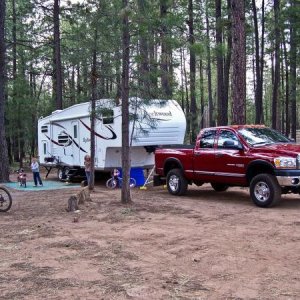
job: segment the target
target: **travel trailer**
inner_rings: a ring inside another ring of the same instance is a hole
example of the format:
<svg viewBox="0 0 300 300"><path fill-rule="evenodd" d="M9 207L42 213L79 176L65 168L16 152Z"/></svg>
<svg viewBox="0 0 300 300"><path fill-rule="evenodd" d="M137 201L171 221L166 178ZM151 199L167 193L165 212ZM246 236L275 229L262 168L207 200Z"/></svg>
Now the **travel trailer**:
<svg viewBox="0 0 300 300"><path fill-rule="evenodd" d="M69 174L74 174L83 170L84 166L84 156L90 153L90 139L91 135L90 114L90 102L87 102L74 105L63 110L57 110L47 117L41 117L38 122L38 147L40 164L48 170L47 177L52 168L58 168L58 178L62 180ZM139 98L130 98L130 112L131 120L129 126L130 130L131 156L131 167L152 168L154 164L154 151L157 146L183 143L186 129L186 118L179 104L174 100L149 100L147 104ZM121 168L122 164L121 158L122 138L122 120L121 105L115 106L115 100L109 99L104 99L96 101L95 136L95 171L108 171L114 168Z"/></svg>

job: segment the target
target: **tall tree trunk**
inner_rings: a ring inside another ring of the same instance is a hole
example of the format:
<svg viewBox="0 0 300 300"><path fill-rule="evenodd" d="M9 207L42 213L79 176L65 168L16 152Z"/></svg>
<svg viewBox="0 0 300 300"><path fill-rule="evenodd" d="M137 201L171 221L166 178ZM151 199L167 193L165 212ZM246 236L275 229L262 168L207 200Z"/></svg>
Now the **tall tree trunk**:
<svg viewBox="0 0 300 300"><path fill-rule="evenodd" d="M232 35L231 30L232 32L232 27L231 22L232 24L231 15L231 0L227 0L228 21L227 32L227 51L226 56L224 62L224 86L223 101L224 111L228 112L228 105L229 91L230 67L231 63L232 45ZM226 124L228 123L228 119L226 116Z"/></svg>
<svg viewBox="0 0 300 300"><path fill-rule="evenodd" d="M290 94L289 81L289 67L288 56L285 38L283 36L284 59L285 68L285 135L288 136L290 135L290 128L291 130L290 121L290 117L291 113L290 109L289 92Z"/></svg>
<svg viewBox="0 0 300 300"><path fill-rule="evenodd" d="M163 93L162 98L167 99L173 98L172 97L172 93L171 82L172 74L170 74L170 51L169 46L167 40L168 29L166 25L165 24L165 20L168 14L169 2L168 0L160 0L160 16L162 20L161 33L161 73L162 95Z"/></svg>
<svg viewBox="0 0 300 300"><path fill-rule="evenodd" d="M196 57L195 52L193 47L195 42L194 31L194 27L193 4L193 0L189 0L188 3L188 13L189 17L188 21L189 33L189 37L188 37L190 49L190 60L189 64L190 68L190 98L191 96L190 105L191 126L190 143L193 143L196 139L197 120L197 116L196 95L195 91L196 69Z"/></svg>
<svg viewBox="0 0 300 300"><path fill-rule="evenodd" d="M185 113L188 114L189 114L190 110L189 93L188 88L188 80L187 76L185 55L184 48L182 53L183 59L183 72L184 76L185 94ZM186 132L189 133L190 131L190 126L191 128L190 122L190 118L187 118Z"/></svg>
<svg viewBox="0 0 300 300"><path fill-rule="evenodd" d="M262 98L263 100L263 95L264 89L263 91L264 73L264 58L265 32L265 2L266 1L262 0L262 11L261 30L261 44L260 63L260 73L261 71L260 78L260 88L262 92ZM265 119L264 112L264 106L262 106L262 122L263 124Z"/></svg>
<svg viewBox="0 0 300 300"><path fill-rule="evenodd" d="M290 23L290 89L291 115L291 134L292 138L296 140L297 117L297 61L297 26L296 24L299 17L295 14L296 9L296 5L297 0L291 0L291 5L293 9L291 10Z"/></svg>
<svg viewBox="0 0 300 300"><path fill-rule="evenodd" d="M142 98L148 98L151 94L151 87L149 77L149 71L150 73L149 64L149 51L148 40L145 35L146 35L145 30L141 29L143 28L147 26L147 25L144 20L147 20L146 15L146 9L147 1L143 0L138 0L138 9L142 20L140 24L138 25L141 27L139 36L140 44L140 54L141 60L139 68L140 72L140 76L139 78Z"/></svg>
<svg viewBox="0 0 300 300"><path fill-rule="evenodd" d="M116 72L116 92L115 99L116 105L119 105L120 103L120 98L122 97L121 90L121 65L118 58L121 56L120 49L118 48L114 54L115 58L116 66L115 64Z"/></svg>
<svg viewBox="0 0 300 300"><path fill-rule="evenodd" d="M5 182L9 181L9 163L6 140L5 131L4 113L5 107L5 51L6 47L5 42L5 17L6 5L5 0L0 0L0 163L0 182Z"/></svg>
<svg viewBox="0 0 300 300"><path fill-rule="evenodd" d="M15 108L16 122L14 125L16 126L16 130L13 130L12 135L13 141L12 148L14 160L15 161L19 162L19 168L22 168L22 161L20 155L20 141L21 135L20 131L22 127L20 123L21 118L20 113L20 104L18 98L18 91L17 84L18 86L17 77L18 77L17 72L17 24L16 5L16 1L14 0L12 2L12 13L13 11L12 20L13 21L12 28L12 36L13 40L12 49L12 73L13 81L12 98L13 104Z"/></svg>
<svg viewBox="0 0 300 300"><path fill-rule="evenodd" d="M17 28L16 7L16 1L14 0L12 0L12 10L13 14L12 18L13 22L12 28L13 46L12 44L13 62L13 68L12 73L13 71L13 80L15 81L17 77L17 33L16 26ZM15 82L14 83L15 85Z"/></svg>
<svg viewBox="0 0 300 300"><path fill-rule="evenodd" d="M79 62L76 66L76 72L77 76L76 74L77 79L76 77L77 82L76 83L76 97L77 101L76 101L77 103L80 102L81 95L82 91L81 80L81 71L80 64Z"/></svg>
<svg viewBox="0 0 300 300"><path fill-rule="evenodd" d="M275 53L274 79L273 87L272 102L272 128L277 129L279 128L278 111L279 95L280 73L280 37L279 18L280 0L274 0L274 15L275 37L275 45L274 49Z"/></svg>
<svg viewBox="0 0 300 300"><path fill-rule="evenodd" d="M228 112L226 111L226 107L224 104L224 72L223 53L222 49L223 49L222 25L221 6L221 0L215 0L215 5L216 27L216 35L217 69L217 92L218 114L218 125L227 125L228 121Z"/></svg>
<svg viewBox="0 0 300 300"><path fill-rule="evenodd" d="M204 84L203 67L203 61L201 57L200 62L199 70L200 84L200 102L201 106L200 123L200 128L204 128L205 122L208 120L205 120L204 115Z"/></svg>
<svg viewBox="0 0 300 300"><path fill-rule="evenodd" d="M90 135L91 141L90 147L91 161L91 172L90 176L89 189L92 190L94 189L94 184L95 162L95 121L96 111L97 89L97 77L98 79L97 72L97 42L98 36L97 29L95 29L94 38L94 44L93 55L91 81L92 90L91 105L91 113L90 117L91 127L91 137Z"/></svg>
<svg viewBox="0 0 300 300"><path fill-rule="evenodd" d="M246 120L246 51L245 28L245 19L244 0L232 0L231 6L232 10L232 32L233 56L232 61L233 65L232 74L232 84L233 106L232 124L245 124Z"/></svg>
<svg viewBox="0 0 300 300"><path fill-rule="evenodd" d="M123 5L122 28L122 84L121 82L122 87L121 92L122 90L122 173L123 181L121 195L121 202L125 204L131 202L131 197L129 184L130 174L130 163L131 165L130 156L129 131L129 76L130 54L130 42L129 21L128 12L125 10L128 9L128 0L122 0Z"/></svg>
<svg viewBox="0 0 300 300"><path fill-rule="evenodd" d="M210 42L210 26L208 12L208 0L206 0L206 38L207 62L207 70L208 90L208 126L213 126L214 124L212 116L213 108L212 88L212 84L211 65L211 61Z"/></svg>
<svg viewBox="0 0 300 300"><path fill-rule="evenodd" d="M62 68L61 64L60 43L60 26L59 22L60 6L60 0L54 0L53 23L54 21L54 76L54 85L56 109L63 109L62 94L63 85L62 80Z"/></svg>
<svg viewBox="0 0 300 300"><path fill-rule="evenodd" d="M149 40L149 64L150 76L150 92L151 92L150 96L155 99L159 96L158 89L158 75L157 77L158 71L158 65L157 52L156 35L153 31L151 37Z"/></svg>
<svg viewBox="0 0 300 300"><path fill-rule="evenodd" d="M185 103L184 98L185 94L184 87L184 74L183 57L183 49L181 46L180 51L180 78L181 82L180 86L181 96L181 106L184 111L185 109Z"/></svg>
<svg viewBox="0 0 300 300"><path fill-rule="evenodd" d="M70 91L70 101L71 105L75 104L76 95L75 84L75 67L73 64L71 74Z"/></svg>
<svg viewBox="0 0 300 300"><path fill-rule="evenodd" d="M253 18L254 23L255 45L255 74L256 78L255 95L255 110L256 108L255 123L258 124L262 124L263 122L263 109L262 88L261 67L260 51L259 46L259 38L258 25L257 14L256 1L252 0Z"/></svg>

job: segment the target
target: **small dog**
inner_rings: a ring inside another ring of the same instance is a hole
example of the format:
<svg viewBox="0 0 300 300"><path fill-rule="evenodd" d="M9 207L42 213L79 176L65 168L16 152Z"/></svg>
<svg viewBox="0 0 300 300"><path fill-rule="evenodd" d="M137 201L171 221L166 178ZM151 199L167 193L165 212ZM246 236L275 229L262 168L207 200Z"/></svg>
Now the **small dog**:
<svg viewBox="0 0 300 300"><path fill-rule="evenodd" d="M20 169L16 172L18 172L18 177L17 177L19 184L20 187L22 187L22 186L26 188L26 174L23 169Z"/></svg>

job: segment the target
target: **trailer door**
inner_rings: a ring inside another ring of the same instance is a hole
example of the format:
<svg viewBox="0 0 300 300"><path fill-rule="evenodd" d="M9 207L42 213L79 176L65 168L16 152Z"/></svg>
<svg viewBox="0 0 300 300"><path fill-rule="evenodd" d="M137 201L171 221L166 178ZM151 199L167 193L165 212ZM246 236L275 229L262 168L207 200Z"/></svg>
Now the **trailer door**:
<svg viewBox="0 0 300 300"><path fill-rule="evenodd" d="M73 140L72 147L73 165L77 165L80 166L80 137L79 122L76 120L71 122Z"/></svg>

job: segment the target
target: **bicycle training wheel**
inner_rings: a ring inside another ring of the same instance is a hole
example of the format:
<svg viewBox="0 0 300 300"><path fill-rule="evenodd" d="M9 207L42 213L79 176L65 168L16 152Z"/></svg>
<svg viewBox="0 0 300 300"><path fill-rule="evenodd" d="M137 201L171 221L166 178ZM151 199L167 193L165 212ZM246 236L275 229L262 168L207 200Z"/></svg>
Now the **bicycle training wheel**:
<svg viewBox="0 0 300 300"><path fill-rule="evenodd" d="M4 212L8 211L11 207L12 203L12 198L9 192L6 188L2 187L0 187L0 212Z"/></svg>
<svg viewBox="0 0 300 300"><path fill-rule="evenodd" d="M130 188L134 188L136 185L136 180L134 178L130 178L129 184Z"/></svg>
<svg viewBox="0 0 300 300"><path fill-rule="evenodd" d="M108 179L106 183L106 187L110 189L114 189L117 185L117 181L113 178L109 178L111 179Z"/></svg>

